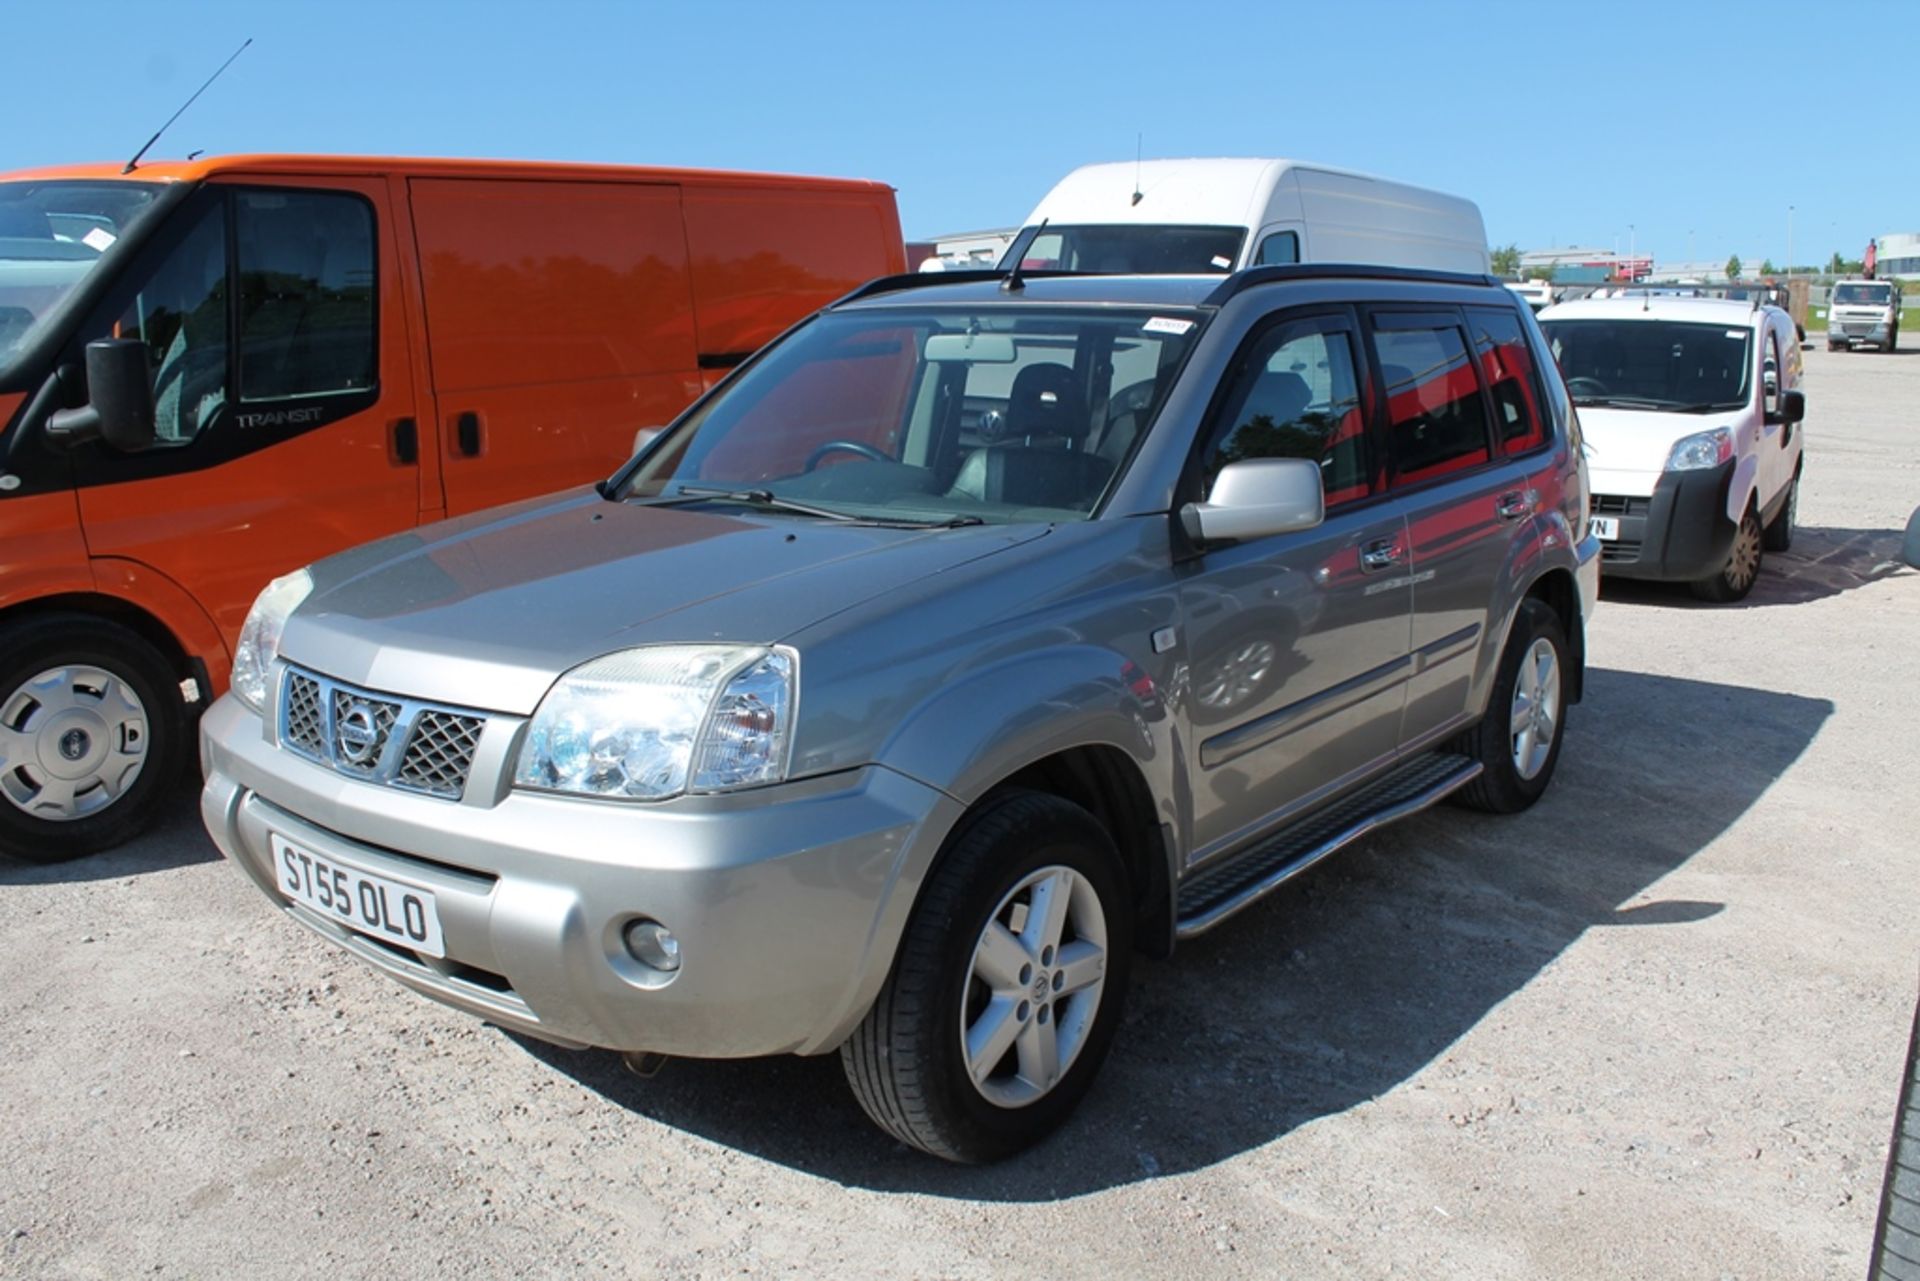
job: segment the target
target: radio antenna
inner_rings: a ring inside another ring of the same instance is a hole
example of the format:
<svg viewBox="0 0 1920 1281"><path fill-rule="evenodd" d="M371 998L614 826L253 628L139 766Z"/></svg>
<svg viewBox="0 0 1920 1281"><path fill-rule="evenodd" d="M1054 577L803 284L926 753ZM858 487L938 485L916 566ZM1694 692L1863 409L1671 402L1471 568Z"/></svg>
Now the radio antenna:
<svg viewBox="0 0 1920 1281"><path fill-rule="evenodd" d="M249 36L208 79L156 132L127 163L122 171L123 175L132 173L141 159L157 142L161 136L179 117L238 57L253 42Z"/></svg>
<svg viewBox="0 0 1920 1281"><path fill-rule="evenodd" d="M1137 207L1145 195L1141 189L1141 175L1143 132L1136 132L1136 180L1134 189L1130 204Z"/></svg>

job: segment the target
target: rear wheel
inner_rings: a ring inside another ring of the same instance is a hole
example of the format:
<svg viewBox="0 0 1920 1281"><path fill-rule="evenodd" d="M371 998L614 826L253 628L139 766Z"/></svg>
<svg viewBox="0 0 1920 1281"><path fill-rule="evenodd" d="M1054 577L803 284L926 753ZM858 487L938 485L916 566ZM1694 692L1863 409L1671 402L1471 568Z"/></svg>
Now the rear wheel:
<svg viewBox="0 0 1920 1281"><path fill-rule="evenodd" d="M1132 908L1111 839L1092 815L1056 796L1012 791L988 803L957 832L922 893L882 994L841 1050L843 1067L856 1099L878 1125L903 1142L949 1160L975 1163L1003 1158L1033 1144L1060 1124L1084 1096L1107 1053L1124 1001L1132 939Z"/></svg>
<svg viewBox="0 0 1920 1281"><path fill-rule="evenodd" d="M31 620L0 632L0 795L0 850L35 861L56 861L93 853L124 842L145 828L178 775L185 755L187 721L176 679L165 660L135 633L105 620L70 615Z"/></svg>
<svg viewBox="0 0 1920 1281"><path fill-rule="evenodd" d="M1762 560L1763 534L1757 513L1750 505L1738 527L1727 561L1719 571L1690 585L1697 598L1714 603L1730 603L1746 598L1757 579Z"/></svg>
<svg viewBox="0 0 1920 1281"><path fill-rule="evenodd" d="M1483 772L1454 795L1460 804L1493 813L1514 813L1530 807L1546 791L1557 763L1567 711L1567 639L1559 615L1542 600L1524 599L1499 665L1487 712L1479 724L1454 741L1453 748L1480 761Z"/></svg>

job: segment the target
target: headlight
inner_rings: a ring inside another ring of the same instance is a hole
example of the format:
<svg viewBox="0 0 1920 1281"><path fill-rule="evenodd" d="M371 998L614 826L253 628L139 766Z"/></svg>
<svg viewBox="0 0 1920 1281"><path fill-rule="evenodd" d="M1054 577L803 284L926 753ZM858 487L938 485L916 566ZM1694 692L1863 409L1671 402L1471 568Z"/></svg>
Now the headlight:
<svg viewBox="0 0 1920 1281"><path fill-rule="evenodd" d="M236 650L229 685L239 699L258 713L264 710L272 665L277 656L283 628L289 616L310 593L313 585L308 570L302 569L273 580L258 596L245 621Z"/></svg>
<svg viewBox="0 0 1920 1281"><path fill-rule="evenodd" d="M517 786L617 799L660 800L688 791L709 792L780 781L786 776L796 700L797 654L782 647L678 645L637 648L590 661L563 676L543 699L531 723L515 771Z"/></svg>
<svg viewBox="0 0 1920 1281"><path fill-rule="evenodd" d="M1729 428L1721 427L1683 437L1673 447L1666 464L1666 470L1673 471L1705 469L1723 464L1733 456L1733 436Z"/></svg>

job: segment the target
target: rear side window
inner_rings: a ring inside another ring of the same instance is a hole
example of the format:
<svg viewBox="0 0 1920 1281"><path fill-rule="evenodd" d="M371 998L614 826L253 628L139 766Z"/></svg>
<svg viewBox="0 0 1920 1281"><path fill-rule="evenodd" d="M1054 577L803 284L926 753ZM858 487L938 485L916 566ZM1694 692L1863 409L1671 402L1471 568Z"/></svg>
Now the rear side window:
<svg viewBox="0 0 1920 1281"><path fill-rule="evenodd" d="M1328 509L1365 498L1372 492L1367 464L1365 432L1352 334L1336 321L1307 321L1279 326L1253 341L1203 456L1203 499L1221 470L1230 463L1257 458L1305 458L1320 464Z"/></svg>
<svg viewBox="0 0 1920 1281"><path fill-rule="evenodd" d="M1375 338L1387 400L1396 485L1417 484L1490 462L1488 413L1463 335L1457 324L1425 318L1378 316Z"/></svg>
<svg viewBox="0 0 1920 1281"><path fill-rule="evenodd" d="M338 193L246 190L235 194L235 219L238 271L239 385L242 400L252 402L365 391L376 385L374 214L366 200Z"/></svg>
<svg viewBox="0 0 1920 1281"><path fill-rule="evenodd" d="M1504 453L1510 455L1526 452L1545 443L1546 406L1540 378L1518 316L1513 311L1470 308L1467 313L1480 369L1493 401L1496 435Z"/></svg>

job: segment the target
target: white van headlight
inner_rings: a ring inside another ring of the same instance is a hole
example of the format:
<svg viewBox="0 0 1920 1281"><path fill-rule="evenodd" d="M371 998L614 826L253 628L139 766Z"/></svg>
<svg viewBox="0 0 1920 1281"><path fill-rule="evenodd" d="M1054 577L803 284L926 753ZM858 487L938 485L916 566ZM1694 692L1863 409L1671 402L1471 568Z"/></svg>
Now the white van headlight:
<svg viewBox="0 0 1920 1281"><path fill-rule="evenodd" d="M710 792L781 781L786 777L796 702L797 654L785 647L665 645L631 649L593 660L565 674L541 701L528 730L515 772L516 786L616 799L661 800L689 791Z"/></svg>
<svg viewBox="0 0 1920 1281"><path fill-rule="evenodd" d="M1674 444L1666 464L1666 470L1673 471L1707 469L1727 462L1733 455L1733 436L1729 428L1721 427L1683 437Z"/></svg>
<svg viewBox="0 0 1920 1281"><path fill-rule="evenodd" d="M264 711L272 666L278 654L281 637L287 619L312 591L313 583L308 571L304 568L275 579L259 594L246 619L236 648L230 679L230 688L239 699L258 713Z"/></svg>

